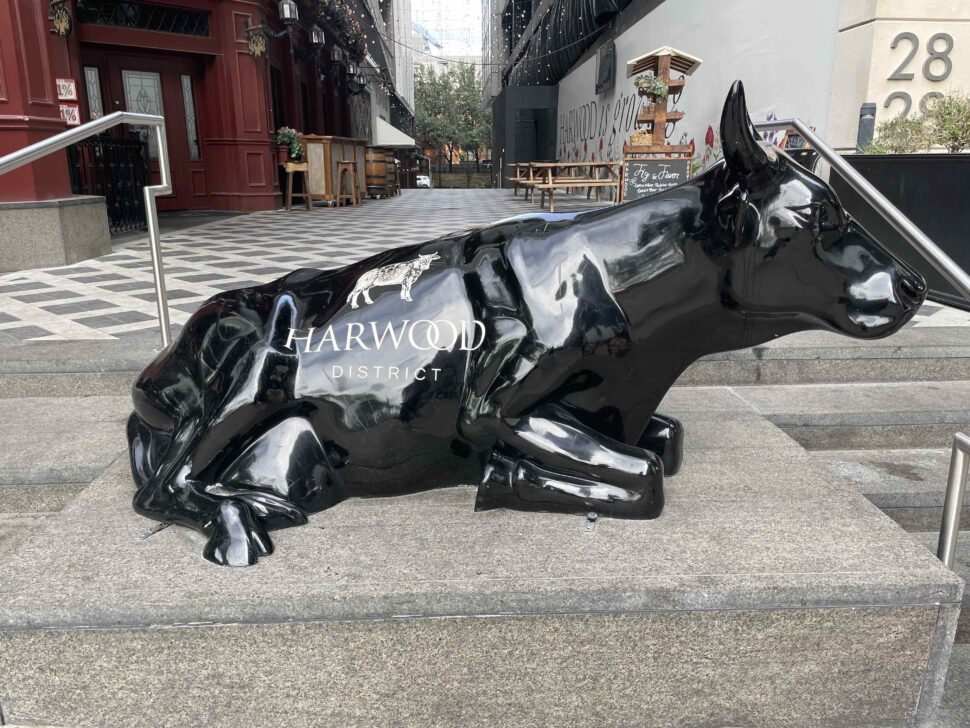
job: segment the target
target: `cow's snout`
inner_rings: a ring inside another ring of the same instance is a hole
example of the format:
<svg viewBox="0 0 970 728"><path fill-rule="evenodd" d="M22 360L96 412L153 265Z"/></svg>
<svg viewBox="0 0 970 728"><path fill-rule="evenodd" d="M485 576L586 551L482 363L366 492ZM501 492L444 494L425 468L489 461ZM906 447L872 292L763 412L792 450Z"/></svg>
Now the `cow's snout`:
<svg viewBox="0 0 970 728"><path fill-rule="evenodd" d="M920 275L907 270L900 270L898 275L897 292L901 302L908 307L917 308L923 303L927 294L927 285Z"/></svg>

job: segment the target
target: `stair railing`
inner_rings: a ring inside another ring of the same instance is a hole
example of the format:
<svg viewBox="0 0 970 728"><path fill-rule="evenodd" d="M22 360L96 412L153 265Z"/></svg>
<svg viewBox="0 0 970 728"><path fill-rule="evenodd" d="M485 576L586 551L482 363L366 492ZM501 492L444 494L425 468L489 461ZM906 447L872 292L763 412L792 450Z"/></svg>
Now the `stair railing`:
<svg viewBox="0 0 970 728"><path fill-rule="evenodd" d="M952 570L960 527L961 514L968 475L968 459L970 459L970 437L963 433L956 433L953 444L940 534L937 555L946 567Z"/></svg>
<svg viewBox="0 0 970 728"><path fill-rule="evenodd" d="M970 276L894 205L840 155L823 142L808 125L796 118L755 123L756 128L766 130L794 129L828 162L830 166L946 279L965 297L970 299ZM962 433L955 433L937 554L946 567L952 569L960 525L961 512L967 480L968 460L970 456L970 437Z"/></svg>
<svg viewBox="0 0 970 728"><path fill-rule="evenodd" d="M0 175L10 172L52 153L63 149L79 141L103 132L120 124L130 124L151 127L157 144L160 184L146 186L143 191L161 340L163 349L171 343L171 331L159 231L156 196L172 193L171 178L164 117L123 111L119 111L58 134L0 158Z"/></svg>

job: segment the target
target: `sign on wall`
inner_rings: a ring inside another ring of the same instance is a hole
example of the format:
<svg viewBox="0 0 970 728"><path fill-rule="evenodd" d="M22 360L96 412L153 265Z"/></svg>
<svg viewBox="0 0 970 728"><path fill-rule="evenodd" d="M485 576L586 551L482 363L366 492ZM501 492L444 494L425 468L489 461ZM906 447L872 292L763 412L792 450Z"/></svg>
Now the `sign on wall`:
<svg viewBox="0 0 970 728"><path fill-rule="evenodd" d="M56 83L57 99L63 101L74 101L78 100L77 91L77 85L75 79L57 78Z"/></svg>
<svg viewBox="0 0 970 728"><path fill-rule="evenodd" d="M622 201L629 201L649 196L680 185L690 178L692 159L661 158L657 159L626 158L623 165Z"/></svg>
<svg viewBox="0 0 970 728"><path fill-rule="evenodd" d="M79 111L79 107L77 103L60 103L60 116L67 126L79 126L81 122Z"/></svg>

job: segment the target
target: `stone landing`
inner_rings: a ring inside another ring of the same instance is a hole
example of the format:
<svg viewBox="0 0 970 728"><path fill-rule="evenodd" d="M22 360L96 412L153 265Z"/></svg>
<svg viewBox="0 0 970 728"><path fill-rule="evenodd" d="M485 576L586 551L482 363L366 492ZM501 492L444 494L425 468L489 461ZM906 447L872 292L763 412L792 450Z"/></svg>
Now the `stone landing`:
<svg viewBox="0 0 970 728"><path fill-rule="evenodd" d="M0 566L0 705L7 723L85 726L241 725L318 726L657 726L843 726L925 726L939 701L962 594L962 582L893 522L727 388L673 389L662 411L683 417L688 433L684 471L666 483L668 507L656 522L598 520L591 530L584 517L499 511L473 513L474 488L463 487L392 499L348 502L313 517L307 527L272 533L277 552L249 570L220 569L201 559L202 537L175 526L150 535L153 524L130 511L132 487L123 457L63 511L41 523Z"/></svg>

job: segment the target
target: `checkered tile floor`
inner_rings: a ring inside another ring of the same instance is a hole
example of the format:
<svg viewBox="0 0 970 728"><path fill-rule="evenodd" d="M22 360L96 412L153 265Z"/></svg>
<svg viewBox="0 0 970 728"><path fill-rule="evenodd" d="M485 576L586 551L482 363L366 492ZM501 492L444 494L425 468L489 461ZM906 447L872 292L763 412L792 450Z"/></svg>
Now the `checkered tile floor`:
<svg viewBox="0 0 970 728"><path fill-rule="evenodd" d="M219 291L264 283L302 266L324 269L342 266L388 248L428 240L447 233L538 210L538 206L513 197L509 190L412 190L389 200L369 200L359 207L267 212L225 219L194 228L163 234L162 242L172 322L180 326L206 299ZM67 267L19 272L0 276L0 344L29 340L107 339L157 336L154 289L147 241L143 239L117 246L113 254ZM928 304L914 323L918 326L970 326L970 314ZM576 194L556 201L560 211L595 208L600 205Z"/></svg>

